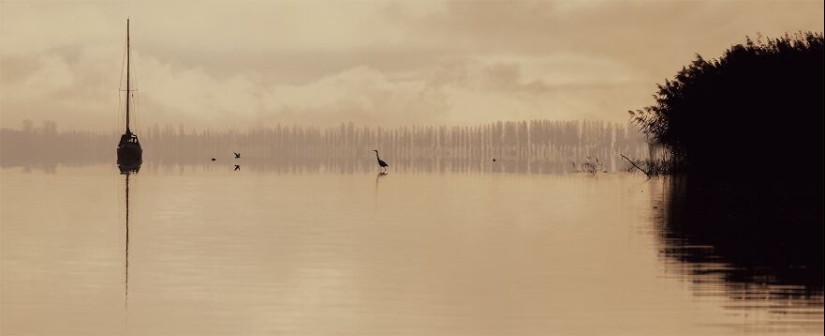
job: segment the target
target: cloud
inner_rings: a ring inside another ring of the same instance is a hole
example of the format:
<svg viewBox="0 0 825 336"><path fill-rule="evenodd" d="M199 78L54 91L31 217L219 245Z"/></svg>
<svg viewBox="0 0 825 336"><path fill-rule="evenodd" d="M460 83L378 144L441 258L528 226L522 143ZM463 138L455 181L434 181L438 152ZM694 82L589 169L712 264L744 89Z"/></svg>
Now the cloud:
<svg viewBox="0 0 825 336"><path fill-rule="evenodd" d="M591 1L459 1L389 2L361 1L328 2L316 1L212 1L198 2L196 11L191 1L99 2L0 2L0 124L16 126L24 119L57 121L62 128L116 128L122 117L117 98L124 42L124 17L132 16L140 124L182 123L196 127L245 127L278 123L332 125L348 121L378 125L414 123L475 123L536 118L626 120L625 111L649 104L656 84L671 76L697 53L716 58L725 48L759 32L774 36L786 31L819 29L823 26L822 1L794 1L792 6L780 1Z"/></svg>
<svg viewBox="0 0 825 336"><path fill-rule="evenodd" d="M279 83L253 72L237 73L230 76L216 76L199 66L187 66L166 62L154 56L136 53L134 77L136 84L139 125L158 123L184 124L202 128L241 127L282 123L297 124L332 125L350 121L374 125L441 123L482 123L498 120L557 118L573 119L579 116L597 116L608 107L593 103L601 99L587 98L589 103L573 103L568 96L580 97L590 92L608 92L628 86L638 86L644 81L633 77L631 70L606 60L565 56L523 59L510 57L448 59L436 64L404 70L386 72L369 66L357 66L301 83ZM45 53L39 57L31 59L14 81L2 80L4 91L12 93L4 101L4 110L21 109L29 113L18 114L18 120L3 119L13 125L33 116L47 116L53 107L65 112L47 117L66 127L111 127L118 114L115 82L120 72L114 55L105 48L83 47ZM21 61L4 57L4 64ZM108 97L104 104L95 96ZM586 68L595 72L584 76Z"/></svg>

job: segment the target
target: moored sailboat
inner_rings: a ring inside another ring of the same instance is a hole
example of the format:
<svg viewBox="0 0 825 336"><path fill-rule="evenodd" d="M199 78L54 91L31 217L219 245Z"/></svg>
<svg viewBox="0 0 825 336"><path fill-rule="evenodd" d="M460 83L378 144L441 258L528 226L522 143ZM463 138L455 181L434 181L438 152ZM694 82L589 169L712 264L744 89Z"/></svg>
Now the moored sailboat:
<svg viewBox="0 0 825 336"><path fill-rule="evenodd" d="M124 133L121 137L117 149L117 163L123 172L124 168L131 169L139 169L142 159L142 155L143 151L139 140L136 134L131 131L130 126L130 114L132 90L131 87L130 64L130 50L129 27L129 19L127 19L127 35L126 66L126 128Z"/></svg>

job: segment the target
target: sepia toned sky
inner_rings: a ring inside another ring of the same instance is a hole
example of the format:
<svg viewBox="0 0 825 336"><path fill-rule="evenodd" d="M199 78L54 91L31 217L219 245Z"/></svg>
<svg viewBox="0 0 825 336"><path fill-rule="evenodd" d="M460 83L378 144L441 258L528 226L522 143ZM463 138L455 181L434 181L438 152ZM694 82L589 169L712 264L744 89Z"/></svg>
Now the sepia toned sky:
<svg viewBox="0 0 825 336"><path fill-rule="evenodd" d="M360 124L393 126L403 124L474 124L500 120L549 119L627 120L626 110L649 105L656 87L700 53L707 58L717 58L725 48L761 33L769 37L801 30L823 31L823 1L663 0L523 1L393 1L363 0L323 1L273 0L209 1L175 0L151 1L54 0L48 1L0 0L0 127L19 128L23 120L55 120L61 129L119 129L123 119L119 101L127 17L131 17L134 72L138 93L137 128L168 124L200 128L251 127L276 124L333 125L351 121Z"/></svg>

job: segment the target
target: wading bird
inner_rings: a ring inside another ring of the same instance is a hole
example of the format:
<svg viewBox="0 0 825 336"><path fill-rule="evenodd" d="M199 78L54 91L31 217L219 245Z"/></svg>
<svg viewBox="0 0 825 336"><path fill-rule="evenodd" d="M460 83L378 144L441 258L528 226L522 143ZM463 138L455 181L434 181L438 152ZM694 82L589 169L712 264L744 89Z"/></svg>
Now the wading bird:
<svg viewBox="0 0 825 336"><path fill-rule="evenodd" d="M379 155L378 150L373 150L376 154L377 161L382 171L383 172L385 173L388 166L388 164L384 161L380 159Z"/></svg>

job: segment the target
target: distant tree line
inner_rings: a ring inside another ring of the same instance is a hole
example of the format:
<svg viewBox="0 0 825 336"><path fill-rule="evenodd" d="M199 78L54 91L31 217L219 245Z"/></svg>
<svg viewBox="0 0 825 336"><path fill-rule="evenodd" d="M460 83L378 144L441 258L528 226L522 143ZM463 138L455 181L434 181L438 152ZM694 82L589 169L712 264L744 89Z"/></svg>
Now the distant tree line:
<svg viewBox="0 0 825 336"><path fill-rule="evenodd" d="M646 158L648 148L644 138L632 125L594 121L563 121L533 120L517 122L497 122L473 126L403 126L390 128L358 126L349 122L336 127L281 125L245 130L187 130L181 125L177 127L156 125L137 131L144 149L144 162L154 164L206 164L214 157L218 161L233 161L233 152L241 152L243 163L274 169L287 165L302 165L307 167L334 166L350 166L352 170L372 169L375 164L373 149L378 149L393 169L441 170L455 168L479 170L494 159L506 171L568 171L574 163L580 163L590 157L610 164L609 169L623 169L623 163L614 162L618 152ZM32 127L30 122L21 129L0 129L0 163L3 167L18 166L42 166L92 164L113 161L119 132L57 131L53 122L45 122L42 127Z"/></svg>
<svg viewBox="0 0 825 336"><path fill-rule="evenodd" d="M13 167L17 166L43 168L49 170L59 164L73 166L98 162L107 155L115 152L115 146L102 140L119 139L120 135L114 132L86 131L58 131L57 124L53 121L43 121L40 127L36 126L32 121L27 120L22 123L22 129L0 128L0 167Z"/></svg>

